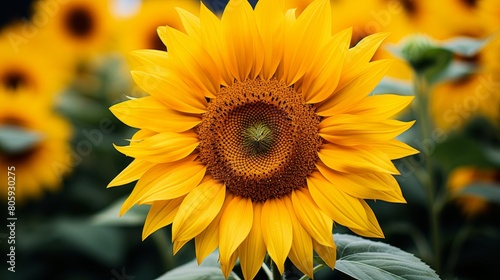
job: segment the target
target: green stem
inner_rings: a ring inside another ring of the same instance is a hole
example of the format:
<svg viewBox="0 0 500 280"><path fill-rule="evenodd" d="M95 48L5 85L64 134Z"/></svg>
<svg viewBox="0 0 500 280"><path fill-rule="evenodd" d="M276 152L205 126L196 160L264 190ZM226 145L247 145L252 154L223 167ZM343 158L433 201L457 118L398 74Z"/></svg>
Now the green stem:
<svg viewBox="0 0 500 280"><path fill-rule="evenodd" d="M263 270L266 274L269 280L273 280L273 276L272 272L266 264L264 261L262 264L262 268Z"/></svg>
<svg viewBox="0 0 500 280"><path fill-rule="evenodd" d="M434 184L433 175L432 162L430 156L431 151L424 150L422 154L423 154L427 176L424 178L422 183L426 189L428 198L429 208L429 216L431 232L432 244L434 255L433 260L435 271L439 274L441 267L441 247L439 222L440 207L437 207L439 203L436 199L436 189ZM422 141L432 141L429 134L432 128L428 111L429 107L428 97L429 95L429 85L427 79L422 75L417 74L415 81L415 93L419 115L418 122L420 125Z"/></svg>
<svg viewBox="0 0 500 280"><path fill-rule="evenodd" d="M167 235L165 230L159 230L152 234L151 236L156 244L157 246L158 251L162 260L166 270L170 270L174 265L174 260L172 256L172 249L173 251L172 244L167 240L169 240L169 236Z"/></svg>
<svg viewBox="0 0 500 280"><path fill-rule="evenodd" d="M282 279L282 275L279 270L277 266L274 262L275 261L271 260L271 268L272 276L272 280L280 280Z"/></svg>

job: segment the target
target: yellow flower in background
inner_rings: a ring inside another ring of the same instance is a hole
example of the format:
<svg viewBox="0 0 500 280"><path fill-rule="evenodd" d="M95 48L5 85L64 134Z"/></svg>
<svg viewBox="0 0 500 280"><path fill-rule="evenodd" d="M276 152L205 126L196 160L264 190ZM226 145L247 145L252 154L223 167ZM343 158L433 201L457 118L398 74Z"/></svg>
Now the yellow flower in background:
<svg viewBox="0 0 500 280"><path fill-rule="evenodd" d="M404 7L397 1L375 0L356 1L338 0L332 1L333 27L335 32L352 26L353 30L353 35L351 41L351 46L355 45L366 36L380 32L390 32L384 43L397 43L404 37L415 31L409 20L404 14ZM389 76L400 79L411 79L412 75L411 68L402 60L397 59L393 64L387 74ZM375 53L374 60L381 59L396 58L382 47Z"/></svg>
<svg viewBox="0 0 500 280"><path fill-rule="evenodd" d="M418 32L426 34L437 39L447 39L456 36L482 37L487 35L484 22L479 12L479 4L481 0L476 1L462 0L442 0L438 1L430 0L385 0L383 1L393 2L397 1L403 4L405 13Z"/></svg>
<svg viewBox="0 0 500 280"><path fill-rule="evenodd" d="M495 124L500 123L500 67L498 66L499 56L498 49L500 46L500 39L494 39L483 48L476 56L467 61L475 63L477 68L473 73L465 75L457 79L437 84L431 93L430 102L430 108L435 127L442 129L445 131L450 131L463 128L469 121L475 117L481 116L489 119Z"/></svg>
<svg viewBox="0 0 500 280"><path fill-rule="evenodd" d="M63 89L66 83L69 79L67 72L61 71L58 59L52 59L48 53L43 51L44 46L42 46L40 40L23 38L21 30L26 27L24 23L16 23L3 30L0 34L0 91L16 91L34 95L30 97L45 103L52 104L57 96Z"/></svg>
<svg viewBox="0 0 500 280"><path fill-rule="evenodd" d="M120 51L126 55L132 50L143 49L149 49L166 50L166 48L159 38L156 29L159 26L170 26L179 30L184 31L181 19L176 10L177 6L195 15L199 13L200 5L200 1L190 0L173 0L168 1L156 0L148 0L142 2L138 11L134 14L117 22L116 31L120 33L118 37Z"/></svg>
<svg viewBox="0 0 500 280"><path fill-rule="evenodd" d="M456 195L458 193L464 188L474 183L496 183L500 182L500 174L498 170L483 170L472 167L462 167L454 170L450 175L448 181L448 187L452 194ZM487 201L479 196L469 195L462 195L459 197L454 198L461 208L464 214L469 217L474 217L487 211L489 205Z"/></svg>
<svg viewBox="0 0 500 280"><path fill-rule="evenodd" d="M31 199L37 199L43 196L45 190L56 191L61 185L62 177L71 170L69 141L71 136L71 127L66 121L53 113L51 108L36 100L28 93L16 93L8 91L0 91L0 136L12 145L20 142L18 138L5 138L13 130L28 134L35 139L32 143L23 148L14 148L7 150L0 146L0 166L4 171L10 166L15 166L16 182L16 203L24 203ZM0 195L4 200L7 196L7 188L2 188ZM7 181L6 172L1 177Z"/></svg>
<svg viewBox="0 0 500 280"><path fill-rule="evenodd" d="M484 25L488 33L495 32L500 30L500 2L493 0L480 0L478 6L479 4L479 14L480 18L484 20Z"/></svg>
<svg viewBox="0 0 500 280"><path fill-rule="evenodd" d="M40 35L45 41L50 42L51 46L57 46L57 55L68 59L69 64L72 65L82 59L86 59L109 49L111 41L111 32L114 18L111 9L111 1L107 0L72 0L64 1L38 0L34 5L33 21L36 25L36 19L41 18L38 26Z"/></svg>
<svg viewBox="0 0 500 280"><path fill-rule="evenodd" d="M109 187L139 181L121 209L121 215L137 204L152 204L145 222L143 238L171 223L174 253L194 238L198 263L218 247L223 274L227 277L239 257L245 279L252 279L260 268L267 252L282 273L287 256L305 274L313 276L313 250L333 269L336 251L332 235L333 220L360 235L372 237L384 237L376 218L365 199L406 202L393 175L398 173L391 160L415 154L416 150L394 138L409 128L414 122L401 122L390 118L411 103L412 97L389 95L369 96L391 65L389 60L370 61L387 34L374 34L365 38L350 50L351 28L332 35L332 18L329 0L316 0L297 17L291 10L287 12L280 1L260 0L254 11L246 0L231 0L220 19L202 5L199 18L185 11L180 11L185 33L167 26L159 27L157 32L169 51L142 50L134 52L134 56L142 65L132 71L133 80L150 96L130 100L111 107L111 111L127 125L140 129L132 138L129 146L116 147L119 151L136 159L110 183Z"/></svg>

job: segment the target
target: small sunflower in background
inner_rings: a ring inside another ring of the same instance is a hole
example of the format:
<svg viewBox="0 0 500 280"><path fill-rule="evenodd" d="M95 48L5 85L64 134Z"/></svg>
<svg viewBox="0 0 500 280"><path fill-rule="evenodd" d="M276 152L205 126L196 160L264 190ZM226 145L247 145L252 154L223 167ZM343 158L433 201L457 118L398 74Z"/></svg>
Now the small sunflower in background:
<svg viewBox="0 0 500 280"><path fill-rule="evenodd" d="M473 167L461 167L452 171L449 177L447 185L453 196L461 192L463 188L475 183L492 183L496 184L500 183L500 170L484 170ZM486 212L490 205L486 200L478 196L461 194L459 197L455 197L455 200L462 210L464 215L470 218L475 217Z"/></svg>
<svg viewBox="0 0 500 280"><path fill-rule="evenodd" d="M220 19L202 4L199 18L183 10L180 14L186 33L167 26L158 27L158 33L169 52L150 50L135 51L134 56L142 65L132 70L133 79L150 95L114 105L110 110L124 123L139 129L132 138L129 146L115 147L124 154L136 159L110 183L110 187L139 180L122 208L122 214L136 204L152 204L143 231L144 238L160 228L171 224L175 252L194 238L198 263L218 247L223 274L227 277L239 257L245 279L252 279L260 268L267 252L282 274L287 256L305 275L313 276L313 249L330 267L334 268L336 252L332 231L334 221L363 236L384 237L376 218L365 199L406 202L393 175L399 173L391 160L417 153L414 149L394 138L412 126L413 122L401 122L390 118L411 103L412 97L389 95L369 96L391 65L389 60L370 61L387 34L369 35L349 50L352 29L346 29L332 35L332 18L329 0L316 0L297 17L292 10L286 12L280 1L260 0L253 11L247 0L230 0Z"/></svg>
<svg viewBox="0 0 500 280"><path fill-rule="evenodd" d="M468 58L457 58L473 64L475 69L470 73L465 74L455 79L439 83L432 90L430 100L430 111L435 127L439 128L447 132L463 128L470 120L476 117L484 117L490 120L494 124L500 124L500 68L497 64L499 59L498 49L500 45L500 41L498 38L492 40L479 52L475 56Z"/></svg>
<svg viewBox="0 0 500 280"><path fill-rule="evenodd" d="M399 2L382 0L356 1L338 0L332 2L333 25L335 32L352 26L353 30L350 46L354 46L365 37L380 32L388 32L389 34L384 43L394 43L398 42L404 37L415 31L407 17L404 16L403 8ZM402 60L396 59L386 75L395 78L409 80L412 76L411 68ZM380 59L395 58L390 52L383 47L378 50L374 56L374 60Z"/></svg>
<svg viewBox="0 0 500 280"><path fill-rule="evenodd" d="M40 102L51 104L54 102L58 95L64 88L69 79L69 74L58 67L63 65L57 57L52 58L47 52L42 51L45 47L41 41L36 38L32 38L24 37L22 30L27 27L25 21L6 27L0 35L0 88L4 91L22 92L33 95L31 97Z"/></svg>
<svg viewBox="0 0 500 280"><path fill-rule="evenodd" d="M60 187L63 177L73 169L70 154L71 125L66 120L54 114L51 108L41 102L37 102L29 93L6 91L0 90L0 166L4 171L10 166L15 166L16 182L16 202L21 204L33 199L41 198L45 191L56 191ZM3 188L0 195L4 200L7 195L7 188Z"/></svg>
<svg viewBox="0 0 500 280"><path fill-rule="evenodd" d="M96 55L108 50L111 46L110 38L114 19L111 9L111 1L107 0L72 0L53 3L51 0L39 0L34 3L33 21L38 18L46 18L45 24L39 24L40 35L45 41L50 42L51 46L57 46L57 55L68 60L69 65L74 65L81 60L89 59Z"/></svg>
<svg viewBox="0 0 500 280"><path fill-rule="evenodd" d="M117 31L121 33L117 37L119 41L119 50L127 57L130 51L140 49L147 49L166 50L165 46L161 41L155 29L159 26L170 26L179 30L185 31L179 15L176 8L181 8L195 15L199 14L200 2L195 0L173 0L168 1L156 0L147 0L142 2L135 14L117 21Z"/></svg>
<svg viewBox="0 0 500 280"><path fill-rule="evenodd" d="M488 32L492 33L500 30L500 2L493 0L481 0L479 3L479 12L480 16L484 21L484 25Z"/></svg>

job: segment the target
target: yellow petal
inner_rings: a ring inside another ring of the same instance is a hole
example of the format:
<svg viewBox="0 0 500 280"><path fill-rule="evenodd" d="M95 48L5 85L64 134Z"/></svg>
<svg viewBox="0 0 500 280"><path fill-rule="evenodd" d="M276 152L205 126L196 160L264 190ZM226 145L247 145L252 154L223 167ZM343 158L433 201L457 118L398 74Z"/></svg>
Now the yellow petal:
<svg viewBox="0 0 500 280"><path fill-rule="evenodd" d="M283 61L283 68L284 74L283 79L288 86L292 85L306 73L311 67L317 52L318 48L324 45L331 36L331 12L329 0L319 0L313 2L303 11L292 25L289 31L285 32L285 45Z"/></svg>
<svg viewBox="0 0 500 280"><path fill-rule="evenodd" d="M180 161L171 163L157 164L145 172L141 179L137 183L132 192L123 204L121 208L120 215L122 215L130 209L133 205L137 204L141 201L151 188L155 188L162 187L156 185L160 178L164 175L165 171L180 165L181 167L187 164L187 166L191 165L194 158L194 156L190 156ZM155 199L158 200L163 200L161 199Z"/></svg>
<svg viewBox="0 0 500 280"><path fill-rule="evenodd" d="M181 20L183 26L188 36L190 37L201 44L201 40L200 36L201 30L200 23L200 19L196 16L184 9L179 7L175 8Z"/></svg>
<svg viewBox="0 0 500 280"><path fill-rule="evenodd" d="M382 43L390 34L386 32L380 32L368 36L364 38L353 48L349 49L342 75L339 85L340 86L344 85L347 81L351 80L354 76L358 75L360 70L369 62L370 62L375 53L379 48Z"/></svg>
<svg viewBox="0 0 500 280"><path fill-rule="evenodd" d="M227 280L232 271L238 257L237 252L235 252L230 258L228 262L226 263L222 263L221 261L221 265L222 273Z"/></svg>
<svg viewBox="0 0 500 280"><path fill-rule="evenodd" d="M226 210L223 214L220 221L219 235L220 245L219 243L220 260L221 264L228 264L231 256L235 252L238 247L248 235L252 227L253 221L253 212L252 201L248 198L243 198L236 195L228 205Z"/></svg>
<svg viewBox="0 0 500 280"><path fill-rule="evenodd" d="M146 239L148 236L157 230L170 224L171 224L184 197L180 197L175 199L162 201L157 201L153 202L151 207L146 218L143 230L142 236L142 240Z"/></svg>
<svg viewBox="0 0 500 280"><path fill-rule="evenodd" d="M219 212L223 204L225 196L225 186L215 180L210 180L201 184L189 193L181 204L172 224L172 240L190 240L203 231L213 220Z"/></svg>
<svg viewBox="0 0 500 280"><path fill-rule="evenodd" d="M307 180L310 193L319 208L333 220L351 229L356 229L363 230L370 234L367 236L383 236L381 229L373 226L373 222L368 219L372 217L367 213L363 204L365 201L352 197L345 193L333 187L329 184L326 184L327 180L318 172L314 172Z"/></svg>
<svg viewBox="0 0 500 280"><path fill-rule="evenodd" d="M294 214L295 202L290 201L290 199L286 199L285 203L288 209L292 223L293 231L292 247L290 248L289 258L297 268L307 275L312 278L313 276L313 250L312 239L308 232L304 228L297 218L298 217ZM331 238L331 232L330 235L330 240Z"/></svg>
<svg viewBox="0 0 500 280"><path fill-rule="evenodd" d="M367 118L371 120L377 120L386 119L393 116L405 108L411 103L414 98L413 96L405 96L389 94L380 95L368 96L363 99L352 108L347 113L361 116Z"/></svg>
<svg viewBox="0 0 500 280"><path fill-rule="evenodd" d="M284 32L285 28L284 13L284 0L262 0L257 2L255 9L255 16L258 30L262 39L262 50L257 50L264 55L264 59L260 77L265 80L268 80L273 77L282 58L284 47Z"/></svg>
<svg viewBox="0 0 500 280"><path fill-rule="evenodd" d="M143 71L137 70L131 71L131 76L139 87L146 92L158 99L158 100L172 109L187 113L191 113L196 114L205 113L207 104L203 94L195 90L189 85L183 82L183 80L177 75L170 71L163 69L164 73L160 75L148 69L148 71Z"/></svg>
<svg viewBox="0 0 500 280"><path fill-rule="evenodd" d="M206 257L212 253L219 245L219 223L222 216L230 201L232 201L233 197L231 194L227 194L223 205L221 209L215 218L205 230L195 237L195 249L196 257L198 265L200 265Z"/></svg>
<svg viewBox="0 0 500 280"><path fill-rule="evenodd" d="M419 151L413 148L405 143L395 139L394 139L386 141L377 143L371 143L370 146L383 152L387 154L390 159L397 159L411 155L413 155L419 153Z"/></svg>
<svg viewBox="0 0 500 280"><path fill-rule="evenodd" d="M145 97L134 99L119 103L110 107L111 112L119 119L126 124L132 127L149 129L158 132L163 132L167 131L176 132L182 132L192 128L201 122L201 118L196 115L186 114L170 108L163 104L153 97L149 96Z"/></svg>
<svg viewBox="0 0 500 280"><path fill-rule="evenodd" d="M392 175L381 173L342 173L331 169L327 167L322 163L318 163L316 166L319 171L328 181L323 183L331 188L335 188L348 194L354 197L365 199L374 199L387 201L389 202L402 203L406 202L399 187L397 182Z"/></svg>
<svg viewBox="0 0 500 280"><path fill-rule="evenodd" d="M348 50L352 32L352 28L348 28L334 35L319 51L313 63L314 67L311 67L310 71L305 74L302 86L302 90L306 103L317 103L323 101L334 92L338 84L341 75L344 62Z"/></svg>
<svg viewBox="0 0 500 280"><path fill-rule="evenodd" d="M174 241L173 244L173 253L174 255L177 254L178 251L186 244L191 240L181 240L179 241Z"/></svg>
<svg viewBox="0 0 500 280"><path fill-rule="evenodd" d="M219 92L220 86L220 74L213 60L200 43L174 28L167 26L158 27L158 34L167 47L171 58L171 62L174 68L181 74L184 79L189 81L203 92L208 97L213 98Z"/></svg>
<svg viewBox="0 0 500 280"><path fill-rule="evenodd" d="M179 164L172 165L172 167L167 170L163 170L163 174L145 187L145 191L141 196L138 203L150 203L157 200L167 200L176 198L186 194L199 185L202 180L205 176L206 166L200 162L195 161L193 162L179 162Z"/></svg>
<svg viewBox="0 0 500 280"><path fill-rule="evenodd" d="M149 162L141 160L135 159L124 169L109 183L107 187L111 187L116 186L123 185L139 179L144 173L156 164Z"/></svg>
<svg viewBox="0 0 500 280"><path fill-rule="evenodd" d="M339 146L331 144L324 144L318 153L320 159L324 164L330 168L338 171L347 173L354 172L383 172L391 174L399 174L399 172L390 159L387 154L373 148L357 146L353 147Z"/></svg>
<svg viewBox="0 0 500 280"><path fill-rule="evenodd" d="M238 255L239 255L242 272L245 279L253 279L260 269L264 260L266 252L266 246L264 242L262 234L261 221L262 217L261 216L263 203L255 203L253 206L253 221L252 228L249 233L247 237L238 248Z"/></svg>
<svg viewBox="0 0 500 280"><path fill-rule="evenodd" d="M316 204L306 188L298 189L292 192L292 196L293 208L298 220L310 236L316 240L320 244L333 247L334 246L332 234L333 221L326 214L322 212Z"/></svg>
<svg viewBox="0 0 500 280"><path fill-rule="evenodd" d="M245 0L231 0L225 8L221 19L223 36L227 49L224 57L228 68L232 75L239 81L245 81L252 73L251 78L255 78L260 72L264 60L264 56L262 52L262 41L259 35L254 13L249 2Z"/></svg>
<svg viewBox="0 0 500 280"><path fill-rule="evenodd" d="M350 228L352 231L359 235L370 237L380 238L384 238L384 235L375 215L370 207L365 201L362 200L360 201L363 207L368 218L368 220L369 224L370 224L368 229L361 229L357 227Z"/></svg>
<svg viewBox="0 0 500 280"><path fill-rule="evenodd" d="M371 145L372 142L387 141L395 138L411 127L415 121L407 122L403 122L395 120L384 120L374 121L366 120L366 117L362 116L344 114L328 117L323 119L319 126L319 135L326 140L333 143L345 146L365 145Z"/></svg>
<svg viewBox="0 0 500 280"><path fill-rule="evenodd" d="M184 132L180 133L168 132L162 132L129 146L118 146L114 145L117 150L126 155L143 160L159 163L176 161L184 158L191 154L198 145L199 141L196 134L193 132Z"/></svg>
<svg viewBox="0 0 500 280"><path fill-rule="evenodd" d="M320 258L333 270L335 266L336 260L336 245L333 247L321 245L314 240L312 240L313 244L314 251L316 251Z"/></svg>
<svg viewBox="0 0 500 280"><path fill-rule="evenodd" d="M229 71L229 69L226 65L225 55L227 47L226 46L223 39L221 23L217 16L210 11L202 1L200 11L201 33L201 40L202 44L206 50L213 59L221 75L222 80L221 83L222 85L227 86L232 85L234 78Z"/></svg>
<svg viewBox="0 0 500 280"><path fill-rule="evenodd" d="M347 111L353 107L370 93L371 93L385 75L391 65L392 60L379 60L367 64L359 74L348 81L345 84L342 88L338 87L337 90L324 101L317 106L317 114L321 116L330 116L343 113Z"/></svg>
<svg viewBox="0 0 500 280"><path fill-rule="evenodd" d="M287 197L283 197L278 199L269 199L264 203L262 211L261 223L263 238L268 250L269 255L273 259L282 275L284 271L284 263L290 250L292 243L293 235L291 218L285 205L283 199L290 199Z"/></svg>
<svg viewBox="0 0 500 280"><path fill-rule="evenodd" d="M167 52L158 50L143 49L141 50L134 50L130 52L130 56L135 62L131 62L131 68L133 69L141 65L158 65L162 67L168 67L170 64L169 60L169 56Z"/></svg>

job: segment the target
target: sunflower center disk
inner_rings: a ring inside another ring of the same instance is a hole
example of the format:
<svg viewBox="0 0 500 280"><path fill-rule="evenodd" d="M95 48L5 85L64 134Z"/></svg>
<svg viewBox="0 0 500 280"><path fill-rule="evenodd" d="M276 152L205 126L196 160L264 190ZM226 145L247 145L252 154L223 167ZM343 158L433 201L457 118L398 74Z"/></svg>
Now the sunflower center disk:
<svg viewBox="0 0 500 280"><path fill-rule="evenodd" d="M318 158L317 153L322 142L318 132L319 117L315 114L314 107L305 103L301 95L291 88L276 80L265 81L258 79L238 82L229 87L224 87L216 98L210 101L202 122L198 128L200 160L206 164L207 169L214 178L223 181L229 191L235 195L250 198L254 201L264 201L270 198L277 198L290 193L293 189L306 186L306 178L314 169Z"/></svg>

